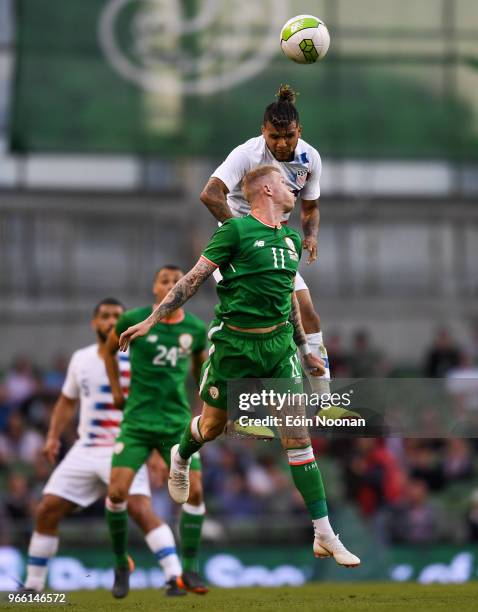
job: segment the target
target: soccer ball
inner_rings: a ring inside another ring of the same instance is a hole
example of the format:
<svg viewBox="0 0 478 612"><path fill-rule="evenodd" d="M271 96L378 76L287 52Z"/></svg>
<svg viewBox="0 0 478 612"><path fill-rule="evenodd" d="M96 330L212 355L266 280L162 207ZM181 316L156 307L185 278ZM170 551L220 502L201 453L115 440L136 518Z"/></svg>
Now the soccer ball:
<svg viewBox="0 0 478 612"><path fill-rule="evenodd" d="M280 38L280 42L282 50L286 56L295 62L303 64L315 63L317 61L323 59L327 53L330 43L330 36L326 25L319 19L311 15L297 15L286 22L281 31Z"/></svg>

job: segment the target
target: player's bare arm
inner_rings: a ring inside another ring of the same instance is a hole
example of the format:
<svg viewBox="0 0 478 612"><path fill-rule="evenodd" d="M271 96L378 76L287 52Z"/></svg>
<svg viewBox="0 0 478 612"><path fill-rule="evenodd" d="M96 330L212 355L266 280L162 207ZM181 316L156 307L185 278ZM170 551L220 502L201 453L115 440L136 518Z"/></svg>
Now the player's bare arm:
<svg viewBox="0 0 478 612"><path fill-rule="evenodd" d="M193 268L179 280L148 318L136 325L130 327L120 335L119 344L121 350L125 351L131 341L138 337L146 335L151 328L161 320L166 317L186 303L197 291L200 286L210 277L217 266L203 257L201 257Z"/></svg>
<svg viewBox="0 0 478 612"><path fill-rule="evenodd" d="M220 222L223 222L228 219L233 217L230 209L227 203L227 197L228 189L224 183L219 178L211 177L201 193L200 198L214 217Z"/></svg>
<svg viewBox="0 0 478 612"><path fill-rule="evenodd" d="M294 332L293 337L294 341L304 358L305 365L309 368L311 374L315 376L322 376L325 372L324 364L323 360L312 354L308 345L306 335L303 328L300 316L300 311L298 301L294 292L292 295L292 305L289 319L293 326Z"/></svg>
<svg viewBox="0 0 478 612"><path fill-rule="evenodd" d="M125 400L120 381L120 374L118 362L116 358L116 354L119 349L119 340L117 335L115 329L112 329L109 334L105 345L104 358L105 367L110 384L114 403L117 408L122 409L124 406Z"/></svg>
<svg viewBox="0 0 478 612"><path fill-rule="evenodd" d="M302 245L304 250L309 250L309 256L307 260L307 264L314 262L317 258L317 242L320 219L319 204L319 199L315 200L302 200L301 205L301 221L304 237Z"/></svg>
<svg viewBox="0 0 478 612"><path fill-rule="evenodd" d="M69 398L61 393L55 405L52 414L46 440L44 445L43 452L51 464L55 463L57 457L60 449L60 437L66 427L71 421L75 413L77 400Z"/></svg>

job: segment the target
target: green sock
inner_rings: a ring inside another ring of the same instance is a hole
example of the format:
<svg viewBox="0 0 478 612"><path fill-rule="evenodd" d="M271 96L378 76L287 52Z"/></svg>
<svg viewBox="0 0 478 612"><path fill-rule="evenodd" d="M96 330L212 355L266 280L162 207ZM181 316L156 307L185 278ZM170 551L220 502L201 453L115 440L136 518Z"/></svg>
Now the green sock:
<svg viewBox="0 0 478 612"><path fill-rule="evenodd" d="M324 487L320 471L314 458L312 447L310 446L300 449L288 449L287 451L292 477L297 490L301 493L312 520L327 516L328 512Z"/></svg>
<svg viewBox="0 0 478 612"><path fill-rule="evenodd" d="M126 510L118 512L113 512L106 508L105 509L105 514L115 557L115 567L128 567L128 556L127 552L128 532L128 514Z"/></svg>
<svg viewBox="0 0 478 612"><path fill-rule="evenodd" d="M196 426L200 436L199 427L199 419L196 417L185 429L181 438L179 449L179 454L183 459L187 460L196 452L202 447L203 443L198 442L193 436L191 432L191 427L194 426L194 420L197 424Z"/></svg>
<svg viewBox="0 0 478 612"><path fill-rule="evenodd" d="M192 514L185 511L183 506L180 519L180 546L182 563L184 570L188 570L198 572L198 551L200 543L202 526L204 519L204 513L200 514Z"/></svg>

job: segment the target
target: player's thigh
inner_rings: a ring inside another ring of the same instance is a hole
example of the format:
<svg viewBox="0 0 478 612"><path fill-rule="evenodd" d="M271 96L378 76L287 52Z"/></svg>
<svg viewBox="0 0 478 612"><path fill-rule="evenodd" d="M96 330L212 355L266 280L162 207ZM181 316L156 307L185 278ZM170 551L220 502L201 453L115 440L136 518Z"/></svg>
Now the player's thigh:
<svg viewBox="0 0 478 612"><path fill-rule="evenodd" d="M151 494L148 472L147 468L144 463L136 473L129 489L130 495L139 496L150 498Z"/></svg>
<svg viewBox="0 0 478 612"><path fill-rule="evenodd" d="M72 513L77 508L77 504L57 495L51 494L45 494L42 498L37 508L36 513L37 522L47 521L60 520Z"/></svg>
<svg viewBox="0 0 478 612"><path fill-rule="evenodd" d="M227 386L229 381L254 376L254 363L247 351L247 341L241 336L227 329L222 322L216 320L211 323L208 336L211 343L209 351L209 356L202 368L199 392L201 399L209 405L225 411L227 407Z"/></svg>
<svg viewBox="0 0 478 612"><path fill-rule="evenodd" d="M90 505L104 493L104 489L101 482L97 476L95 464L96 460L93 454L86 448L74 446L56 468L51 475L43 490L43 495L53 495L66 500L82 507L86 507Z"/></svg>
<svg viewBox="0 0 478 612"><path fill-rule="evenodd" d="M128 467L112 467L108 489L108 496L114 501L123 501L127 498L130 488L135 476L136 472Z"/></svg>
<svg viewBox="0 0 478 612"><path fill-rule="evenodd" d="M152 441L151 432L136 430L134 428L122 426L120 433L114 446L111 464L112 468L112 476L114 468L127 468L136 473L147 460L152 449Z"/></svg>

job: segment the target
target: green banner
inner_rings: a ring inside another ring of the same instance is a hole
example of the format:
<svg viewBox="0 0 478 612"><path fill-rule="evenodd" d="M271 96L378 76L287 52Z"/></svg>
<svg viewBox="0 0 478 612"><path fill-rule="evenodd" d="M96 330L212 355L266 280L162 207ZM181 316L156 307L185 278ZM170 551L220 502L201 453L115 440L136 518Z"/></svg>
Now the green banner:
<svg viewBox="0 0 478 612"><path fill-rule="evenodd" d="M85 0L73 3L60 0L17 1L17 46L10 146L17 152L97 152L154 154L165 158L200 156L221 158L233 147L258 133L265 106L271 102L280 84L288 82L300 93L298 104L305 137L326 156L374 158L384 157L478 159L478 121L473 85L478 64L473 54L452 56L442 50L449 33L437 29L431 32L432 47L411 30L401 28L402 36L368 28L367 17L354 3L347 3L343 11L322 14L328 4L309 1L257 0ZM296 13L320 11L331 32L331 48L325 60L312 65L296 65L280 52L279 31L286 20ZM356 24L351 28L341 26L341 16Z"/></svg>

